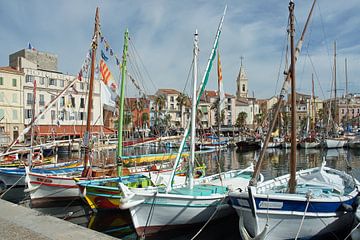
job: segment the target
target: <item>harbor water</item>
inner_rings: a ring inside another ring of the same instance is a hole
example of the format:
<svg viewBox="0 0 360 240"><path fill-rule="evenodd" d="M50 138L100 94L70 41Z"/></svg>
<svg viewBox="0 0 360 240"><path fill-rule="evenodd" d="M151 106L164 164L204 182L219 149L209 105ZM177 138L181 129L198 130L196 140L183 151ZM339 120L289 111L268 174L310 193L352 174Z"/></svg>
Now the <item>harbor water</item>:
<svg viewBox="0 0 360 240"><path fill-rule="evenodd" d="M131 222L131 218L128 211L108 211L93 213L84 202L83 204L75 203L66 203L65 205L48 208L36 209L44 213L52 215L85 227L122 239L139 239L134 230ZM315 167L321 165L322 161L326 161L327 166L352 173L358 180L360 176L360 150L342 149L297 149L297 170ZM240 239L238 227L238 218L235 213L225 219L209 222L206 226L202 225L197 225L190 228L163 233L145 238L148 239L193 239L194 236L199 233L196 239L219 239L223 240ZM244 168L255 162L254 161L259 156L259 151L238 152L235 148L203 154L197 156L197 162L206 164L208 174L234 169ZM267 180L288 173L289 166L290 150L286 149L268 149L265 155L264 162L261 172ZM160 152L164 152L166 149L147 147L146 150L137 148L127 149L126 154L135 154ZM325 239L344 239L348 234L351 229L351 227L343 232L334 234L333 238L328 237ZM107 158L114 159L114 152L107 153Z"/></svg>

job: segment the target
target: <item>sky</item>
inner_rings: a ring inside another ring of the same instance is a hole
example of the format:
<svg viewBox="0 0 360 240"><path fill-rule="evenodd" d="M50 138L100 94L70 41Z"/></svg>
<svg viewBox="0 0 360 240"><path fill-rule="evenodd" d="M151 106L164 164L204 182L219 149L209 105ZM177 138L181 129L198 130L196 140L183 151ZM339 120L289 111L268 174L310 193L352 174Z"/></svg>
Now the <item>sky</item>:
<svg viewBox="0 0 360 240"><path fill-rule="evenodd" d="M59 70L64 73L77 74L89 49L94 27L94 18L96 6L100 7L100 21L102 33L116 55L122 56L124 30L129 29L130 41L128 71L133 75L146 94L154 94L157 88L173 88L190 94L191 80L191 68L193 48L193 35L196 28L199 33L199 76L203 75L224 6L228 5L219 44L219 50L221 58L225 93L236 95L236 81L242 57L245 70L249 83L249 95L259 98L269 98L278 93L284 78L285 55L287 43L288 1L282 0L230 0L226 1L218 0L106 0L101 1L89 0L60 1L32 0L0 0L0 66L7 66L9 54L28 47L28 43L38 50L58 54ZM360 5L358 0L339 1L335 0L317 0L314 11L296 67L296 89L302 93L311 94L311 78L314 73L315 94L323 99L329 98L333 76L333 46L335 40L337 47L337 86L339 96L345 92L345 57L347 61L348 85L349 92L360 93L360 50L359 32L360 20ZM295 1L296 41L302 30L312 3L310 0ZM217 74L214 66L206 89L211 90L217 89ZM120 74L115 64L108 63L115 79L118 79ZM138 96L138 92L128 83L126 92L130 96Z"/></svg>

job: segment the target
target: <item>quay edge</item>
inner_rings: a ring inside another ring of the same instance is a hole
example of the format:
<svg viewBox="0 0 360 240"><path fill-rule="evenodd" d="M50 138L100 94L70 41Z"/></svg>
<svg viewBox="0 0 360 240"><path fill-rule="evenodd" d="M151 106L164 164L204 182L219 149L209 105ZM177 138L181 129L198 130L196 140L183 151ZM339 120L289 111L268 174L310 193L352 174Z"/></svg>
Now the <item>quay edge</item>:
<svg viewBox="0 0 360 240"><path fill-rule="evenodd" d="M112 237L78 225L47 215L43 215L38 211L14 204L1 199L0 200L0 238L4 240L24 239L31 240L42 240L49 239L58 240L77 239L110 240L117 239Z"/></svg>

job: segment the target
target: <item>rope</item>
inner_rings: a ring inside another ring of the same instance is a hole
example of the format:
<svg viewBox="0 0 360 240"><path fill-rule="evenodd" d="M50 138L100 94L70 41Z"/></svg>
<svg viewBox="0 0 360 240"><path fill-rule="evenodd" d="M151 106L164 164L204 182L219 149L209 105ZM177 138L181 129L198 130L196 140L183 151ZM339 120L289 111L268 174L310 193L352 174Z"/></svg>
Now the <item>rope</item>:
<svg viewBox="0 0 360 240"><path fill-rule="evenodd" d="M217 212L219 208L219 206L223 203L226 198L225 196L224 196L221 201L219 205L217 205L215 210L208 220L205 223L200 229L191 239L192 240L194 240L205 228L213 218Z"/></svg>
<svg viewBox="0 0 360 240"><path fill-rule="evenodd" d="M24 176L27 174L25 172L13 185L8 188L5 192L0 195L0 199L2 199L5 194L15 186L16 186L18 182L20 182L21 179L25 177Z"/></svg>
<svg viewBox="0 0 360 240"><path fill-rule="evenodd" d="M152 216L154 209L156 197L158 192L155 192L154 197L153 195L153 200L151 206L147 220L142 234L140 238L142 240L146 238L145 231L146 233L146 229L150 221L150 217Z"/></svg>
<svg viewBox="0 0 360 240"><path fill-rule="evenodd" d="M297 233L295 239L298 239L298 237L300 233L302 226L304 222L305 217L308 209L308 207L310 203L311 192L310 194L309 192L306 196L307 200L307 202L303 217L301 222Z"/></svg>
<svg viewBox="0 0 360 240"><path fill-rule="evenodd" d="M348 234L344 240L347 240L356 229L360 226L360 221L356 226L356 227L352 229L350 233Z"/></svg>

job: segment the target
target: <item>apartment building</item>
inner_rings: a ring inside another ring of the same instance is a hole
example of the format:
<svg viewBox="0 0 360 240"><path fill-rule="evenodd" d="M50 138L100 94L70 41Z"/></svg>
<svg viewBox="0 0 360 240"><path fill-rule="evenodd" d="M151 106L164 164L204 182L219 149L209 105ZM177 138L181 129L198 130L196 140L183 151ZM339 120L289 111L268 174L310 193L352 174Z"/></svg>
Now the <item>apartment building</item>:
<svg viewBox="0 0 360 240"><path fill-rule="evenodd" d="M0 67L0 145L6 145L11 142L19 136L20 132L24 130L23 111L23 73L11 67Z"/></svg>
<svg viewBox="0 0 360 240"><path fill-rule="evenodd" d="M35 116L44 111L48 104L67 86L77 78L77 76L61 73L58 69L57 65L58 61L55 54L29 49L24 49L9 55L9 62L10 66L23 74L21 78L21 104L23 108L22 122L25 126L30 123L33 117L33 109L35 109ZM55 103L48 110L37 122L34 132L36 137L50 138L51 137L81 137L85 130L87 116L88 94L89 86L88 79L84 78L77 82ZM92 106L92 134L109 134L113 132L107 128L103 128L103 105L101 97L101 85L98 79L94 81L94 86Z"/></svg>

